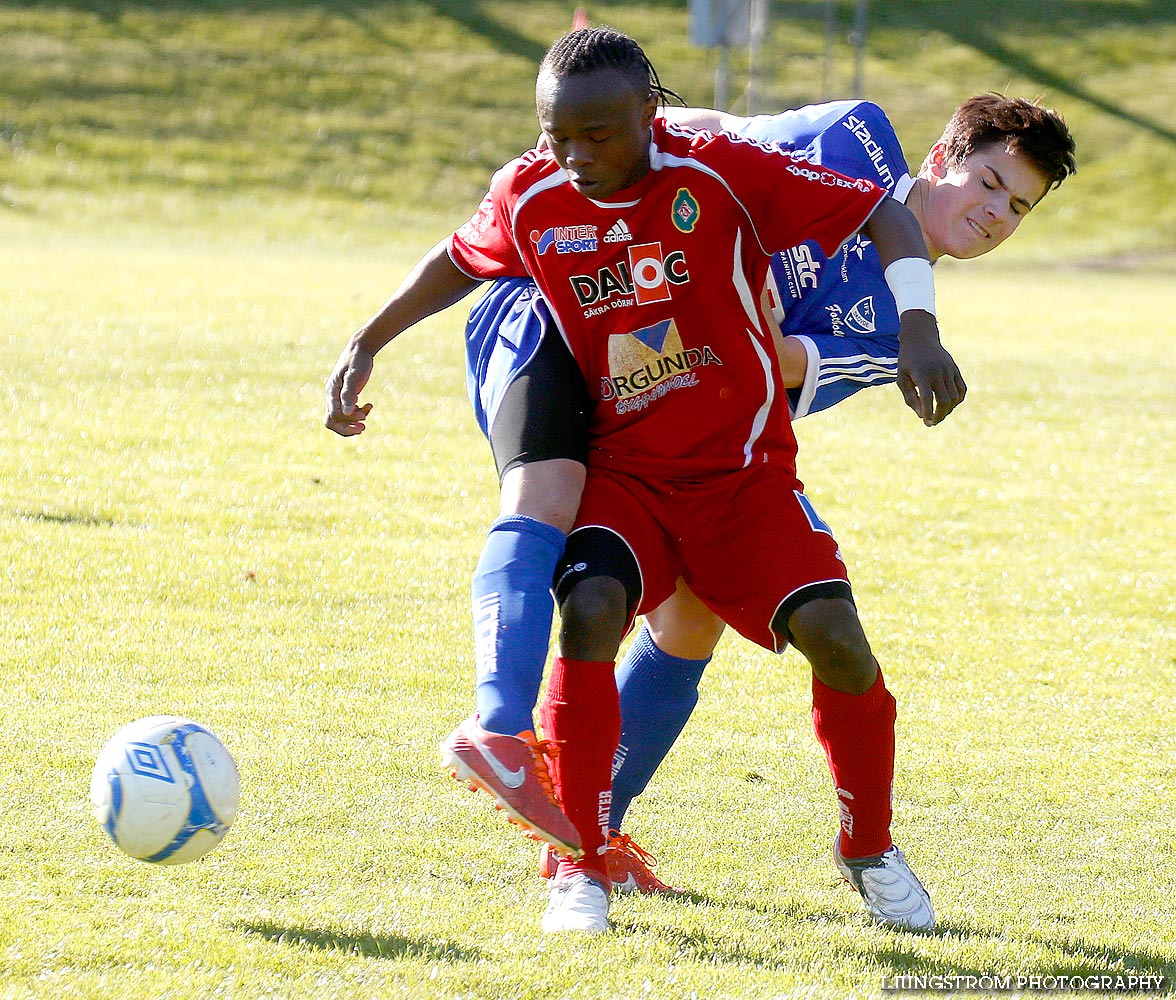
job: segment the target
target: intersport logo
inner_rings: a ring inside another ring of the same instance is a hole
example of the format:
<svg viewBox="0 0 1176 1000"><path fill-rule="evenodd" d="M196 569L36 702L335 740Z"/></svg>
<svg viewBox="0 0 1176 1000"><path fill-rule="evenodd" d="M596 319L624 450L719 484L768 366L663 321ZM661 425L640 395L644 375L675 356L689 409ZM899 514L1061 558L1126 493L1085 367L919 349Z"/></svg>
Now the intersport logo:
<svg viewBox="0 0 1176 1000"><path fill-rule="evenodd" d="M597 227L592 225L551 227L542 233L534 231L529 235L536 248L536 253L541 256L554 247L557 254L595 252L598 246Z"/></svg>

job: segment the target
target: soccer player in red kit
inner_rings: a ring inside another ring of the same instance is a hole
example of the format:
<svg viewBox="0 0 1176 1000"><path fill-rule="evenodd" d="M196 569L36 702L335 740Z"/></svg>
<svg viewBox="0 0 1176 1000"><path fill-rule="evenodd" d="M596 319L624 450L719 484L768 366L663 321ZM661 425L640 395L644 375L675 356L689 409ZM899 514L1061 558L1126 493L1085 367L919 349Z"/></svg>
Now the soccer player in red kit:
<svg viewBox="0 0 1176 1000"><path fill-rule="evenodd" d="M879 189L746 141L684 131L652 121L659 98L668 94L637 43L605 28L566 35L547 52L538 79L537 104L549 151L528 154L502 169L472 222L428 252L381 309L350 338L327 384L326 425L342 437L362 433L370 405L358 405L378 351L412 324L460 299L484 277L530 275L549 297L560 330L543 338L541 377L520 378L505 436L578 438L580 417L589 420L588 486L556 590L562 613L561 647L542 714L547 742L525 729L484 728L478 714L459 725L442 749L459 776L490 792L510 817L565 854L543 925L546 931L606 929L608 875L600 850L608 820L609 767L620 728L612 660L633 616L662 602L680 575L721 619L771 649L792 641L813 667L815 729L830 762L843 821L836 856L869 872L853 880L874 919L904 927L928 927L933 921L929 899L889 837L894 710L854 610L847 575L830 532L803 495L771 329L756 306L771 252L813 238L829 251L858 229L875 244L898 308L908 403L928 422L940 420L964 395L959 372L939 343L926 247L914 216ZM479 666L478 700L501 714L503 692L514 702L511 717L528 720L539 679ZM542 440L524 456L533 470L550 458L584 481L584 465ZM512 471L513 441L502 452L512 504L544 505ZM509 527L535 531L533 516L500 518ZM548 759L564 807L554 801Z"/></svg>
<svg viewBox="0 0 1176 1000"><path fill-rule="evenodd" d="M561 655L555 662L542 712L545 736L560 748L550 765L558 798L580 837L583 856L562 859L544 924L545 931L607 929L608 875L601 852L607 837L610 769L619 734L619 709L613 671L617 648L635 615L654 608L673 593L679 575L722 620L766 648L778 650L791 641L813 665L815 729L829 761L843 819L836 850L846 859L891 857L880 891L896 895L891 924L923 928L934 925L930 901L889 837L895 709L856 615L845 567L832 534L803 494L771 327L758 305L772 253L811 239L829 254L862 227L896 275L904 341L936 358L939 384L959 378L953 362L938 344L925 244L913 216L878 188L745 140L678 129L656 118L656 77L636 42L606 29L584 29L555 42L540 67L536 104L550 151L528 153L499 171L477 214L455 234L447 249L452 262L474 279L531 274L585 377L592 402L587 483L555 589L561 612Z"/></svg>

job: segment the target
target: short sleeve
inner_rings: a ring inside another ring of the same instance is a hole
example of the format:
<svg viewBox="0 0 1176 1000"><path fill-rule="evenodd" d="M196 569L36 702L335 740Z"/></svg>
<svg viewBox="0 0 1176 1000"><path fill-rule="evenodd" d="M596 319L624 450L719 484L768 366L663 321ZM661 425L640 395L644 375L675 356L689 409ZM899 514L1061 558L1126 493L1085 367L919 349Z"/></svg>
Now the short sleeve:
<svg viewBox="0 0 1176 1000"><path fill-rule="evenodd" d="M472 277L482 279L525 276L527 272L516 246L511 225L512 186L520 161L513 161L496 172L490 187L473 216L451 236L448 249L449 255L457 267Z"/></svg>

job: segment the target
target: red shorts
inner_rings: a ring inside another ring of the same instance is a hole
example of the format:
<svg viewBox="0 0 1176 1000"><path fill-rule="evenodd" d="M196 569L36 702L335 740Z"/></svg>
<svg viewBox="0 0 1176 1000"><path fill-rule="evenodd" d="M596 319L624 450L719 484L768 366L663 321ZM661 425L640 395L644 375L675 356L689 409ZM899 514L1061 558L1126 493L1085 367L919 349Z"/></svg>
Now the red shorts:
<svg viewBox="0 0 1176 1000"><path fill-rule="evenodd" d="M617 534L633 553L641 572L641 599L635 614L650 612L675 592L677 578L682 576L695 594L726 623L761 646L777 652L786 646L786 638L775 634L770 626L782 604L803 602L810 596L851 596L847 571L834 536L803 495L801 483L786 469L765 463L698 483L640 479L608 469L591 466L574 530L595 525Z"/></svg>

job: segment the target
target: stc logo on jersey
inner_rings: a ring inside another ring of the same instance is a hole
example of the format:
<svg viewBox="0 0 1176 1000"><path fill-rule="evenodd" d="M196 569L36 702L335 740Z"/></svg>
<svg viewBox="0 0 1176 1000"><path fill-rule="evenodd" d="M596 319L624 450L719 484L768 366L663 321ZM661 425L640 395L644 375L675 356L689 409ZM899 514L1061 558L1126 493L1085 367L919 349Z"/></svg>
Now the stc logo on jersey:
<svg viewBox="0 0 1176 1000"><path fill-rule="evenodd" d="M579 225L575 226L551 227L541 234L536 231L530 232L530 237L536 248L536 253L541 256L554 246L557 254L595 252L598 246L597 227L593 225Z"/></svg>
<svg viewBox="0 0 1176 1000"><path fill-rule="evenodd" d="M596 275L572 275L569 279L581 307L585 307L585 316L597 315L606 309L635 303L639 305L671 300L671 286L686 284L690 279L683 251L673 251L664 256L660 242L630 246L627 251L627 260L600 268Z"/></svg>
<svg viewBox="0 0 1176 1000"><path fill-rule="evenodd" d="M673 319L631 333L611 335L608 344L608 374L601 379L601 401L614 401L617 414L643 409L669 392L699 384L696 369L709 365L723 365L721 361L709 346L685 349Z"/></svg>
<svg viewBox="0 0 1176 1000"><path fill-rule="evenodd" d="M817 287L822 264L814 257L811 247L806 244L802 244L790 249L781 256L788 277L789 293L793 299L800 298L804 290Z"/></svg>

